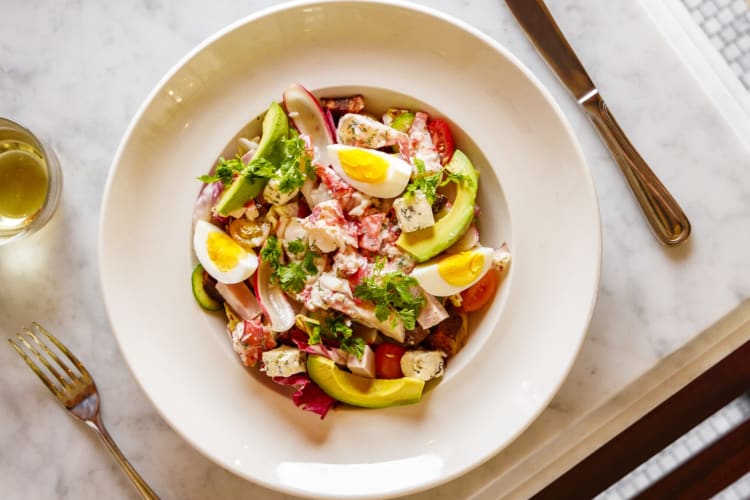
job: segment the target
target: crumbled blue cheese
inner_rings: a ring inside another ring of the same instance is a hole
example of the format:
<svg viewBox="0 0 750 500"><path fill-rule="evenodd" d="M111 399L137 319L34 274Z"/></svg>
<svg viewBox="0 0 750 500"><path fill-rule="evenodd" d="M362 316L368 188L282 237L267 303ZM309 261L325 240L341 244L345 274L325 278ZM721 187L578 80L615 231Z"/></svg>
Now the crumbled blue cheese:
<svg viewBox="0 0 750 500"><path fill-rule="evenodd" d="M369 346L365 345L361 358L357 358L357 356L350 354L348 355L347 366L351 372L357 375L368 378L375 378L376 374L375 363L375 358L373 350Z"/></svg>
<svg viewBox="0 0 750 500"><path fill-rule="evenodd" d="M298 188L286 193L282 193L280 190L280 178L271 178L267 183L263 191L263 197L266 202L275 205L281 205L285 204L295 197L299 191Z"/></svg>
<svg viewBox="0 0 750 500"><path fill-rule="evenodd" d="M393 202L393 207L400 227L403 232L412 232L433 226L435 222L431 206L424 193L417 189L412 195L408 195L397 199Z"/></svg>
<svg viewBox="0 0 750 500"><path fill-rule="evenodd" d="M411 377L426 381L443 376L444 370L444 362L445 354L441 351L432 351L415 350L405 352L400 361L402 372L404 376Z"/></svg>
<svg viewBox="0 0 750 500"><path fill-rule="evenodd" d="M298 349L293 347L283 345L274 349L266 351L262 353L262 359L265 373L270 377L287 377L299 373L306 372L306 354Z"/></svg>

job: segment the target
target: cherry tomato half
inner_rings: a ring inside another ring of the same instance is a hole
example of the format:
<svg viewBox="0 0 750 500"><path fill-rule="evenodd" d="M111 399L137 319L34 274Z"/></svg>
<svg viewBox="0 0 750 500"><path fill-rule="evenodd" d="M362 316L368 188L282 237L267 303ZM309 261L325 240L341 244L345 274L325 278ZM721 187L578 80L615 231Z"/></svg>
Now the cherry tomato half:
<svg viewBox="0 0 750 500"><path fill-rule="evenodd" d="M401 369L400 362L401 358L407 349L396 344L385 342L377 346L374 351L375 357L375 369L377 378L386 379L392 379L399 378L403 376Z"/></svg>
<svg viewBox="0 0 750 500"><path fill-rule="evenodd" d="M479 281L461 293L462 299L462 304L461 309L465 312L470 312L475 311L481 308L491 299L495 292L498 283L496 273L493 269L490 269Z"/></svg>
<svg viewBox="0 0 750 500"><path fill-rule="evenodd" d="M429 121L427 125L432 141L440 156L442 165L447 164L451 159L455 149L453 137L449 125L442 119L436 118Z"/></svg>

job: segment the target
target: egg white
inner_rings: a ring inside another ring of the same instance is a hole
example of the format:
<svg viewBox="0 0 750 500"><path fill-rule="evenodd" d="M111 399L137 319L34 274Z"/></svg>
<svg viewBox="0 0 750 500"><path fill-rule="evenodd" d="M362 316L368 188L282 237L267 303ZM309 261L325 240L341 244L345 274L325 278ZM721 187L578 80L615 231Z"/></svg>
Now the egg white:
<svg viewBox="0 0 750 500"><path fill-rule="evenodd" d="M196 222L193 241L194 251L200 263L207 272L220 283L231 284L242 282L251 276L256 270L258 266L258 259L254 252L241 249L245 254L237 263L234 267L226 271L221 271L215 263L209 258L207 243L209 234L213 232L225 234L222 230L207 221L201 220Z"/></svg>
<svg viewBox="0 0 750 500"><path fill-rule="evenodd" d="M460 286L454 285L446 282L440 274L438 267L439 262L448 257L437 258L415 267L410 274L417 280L424 291L434 296L443 297L457 294L469 288L481 279L490 270L494 249L486 247L477 247L468 251L481 253L484 256L482 268L475 279L466 285Z"/></svg>
<svg viewBox="0 0 750 500"><path fill-rule="evenodd" d="M338 175L345 179L351 186L367 195L380 198L392 198L396 197L402 193L408 184L412 171L411 165L400 158L388 154L377 150L337 144L327 146L328 154L332 166ZM339 152L344 150L360 150L383 159L388 162L386 177L382 182L372 183L363 182L353 179L345 172L340 163Z"/></svg>

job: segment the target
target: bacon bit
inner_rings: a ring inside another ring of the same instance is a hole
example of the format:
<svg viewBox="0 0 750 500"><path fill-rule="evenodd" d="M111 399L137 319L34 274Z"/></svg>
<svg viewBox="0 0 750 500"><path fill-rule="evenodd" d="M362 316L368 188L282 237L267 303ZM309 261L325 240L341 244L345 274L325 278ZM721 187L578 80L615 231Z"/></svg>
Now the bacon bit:
<svg viewBox="0 0 750 500"><path fill-rule="evenodd" d="M393 224L391 220L386 220L386 226L382 233L382 244L393 244L399 237L401 233L400 229L397 225Z"/></svg>
<svg viewBox="0 0 750 500"><path fill-rule="evenodd" d="M243 325L243 333L239 340L245 348L244 352L245 356L243 360L246 366L254 366L258 361L262 352L276 347L276 342L271 331L263 326L260 319L256 319L251 321L244 320Z"/></svg>
<svg viewBox="0 0 750 500"><path fill-rule="evenodd" d="M359 285L362 280L366 274L366 266L361 266L356 272L350 276L348 278L349 283L352 290L358 285ZM355 296L354 299L355 303L361 304L363 302Z"/></svg>
<svg viewBox="0 0 750 500"><path fill-rule="evenodd" d="M408 163L412 163L412 158L411 141L409 136L405 135L401 136L397 139L397 142L399 157Z"/></svg>
<svg viewBox="0 0 750 500"><path fill-rule="evenodd" d="M323 108L329 110L334 114L338 115L342 115L346 113L359 113L364 110L365 106L363 95L354 95L354 96L327 98L322 98L321 103Z"/></svg>
<svg viewBox="0 0 750 500"><path fill-rule="evenodd" d="M330 190L334 199L341 199L350 196L354 189L331 168L320 164L315 164L316 173L322 180Z"/></svg>
<svg viewBox="0 0 750 500"><path fill-rule="evenodd" d="M380 248L382 237L382 229L386 215L382 213L376 213L362 218L361 223L362 232L363 232L359 242L361 248L374 252L377 252Z"/></svg>
<svg viewBox="0 0 750 500"><path fill-rule="evenodd" d="M346 222L341 205L336 199L321 203L312 209L311 213L306 220L311 223L317 222L319 220L323 220L333 225L342 225Z"/></svg>
<svg viewBox="0 0 750 500"><path fill-rule="evenodd" d="M410 163L414 164L414 159L419 158L425 163L425 170L428 174L441 171L442 166L440 157L433 143L429 132L427 129L427 123L429 119L429 114L422 112L416 112L415 118L409 131L409 154L411 158Z"/></svg>
<svg viewBox="0 0 750 500"><path fill-rule="evenodd" d="M347 220L346 223L346 230L356 239L357 237L361 232L360 224L358 222L354 221Z"/></svg>

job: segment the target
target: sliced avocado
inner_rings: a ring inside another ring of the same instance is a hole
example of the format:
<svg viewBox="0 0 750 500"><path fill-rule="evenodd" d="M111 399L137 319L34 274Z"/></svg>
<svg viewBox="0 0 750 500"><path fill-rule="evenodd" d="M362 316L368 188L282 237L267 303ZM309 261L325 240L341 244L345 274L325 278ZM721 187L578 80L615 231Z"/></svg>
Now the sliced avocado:
<svg viewBox="0 0 750 500"><path fill-rule="evenodd" d="M284 153L282 141L288 137L289 124L287 116L282 107L277 102L272 102L265 115L262 125L262 133L259 145L251 160L258 158L263 158L276 165L280 164ZM240 174L222 194L217 204L216 209L219 214L225 216L242 207L251 199L258 195L265 186L267 179L248 176Z"/></svg>
<svg viewBox="0 0 750 500"><path fill-rule="evenodd" d="M352 374L337 367L331 359L316 355L308 355L307 370L310 377L325 393L337 400L355 406L369 408L379 408L416 403L420 400L424 386L424 381L415 378L405 377L394 379L372 379Z"/></svg>
<svg viewBox="0 0 750 500"><path fill-rule="evenodd" d="M477 173L470 161L462 151L456 150L446 169L452 173L465 176L466 181L457 183L457 192L455 200L448 213L437 221L434 226L417 231L408 233L402 232L395 244L413 256L419 262L424 262L439 254L452 245L464 234L470 225L474 216L474 208L477 192Z"/></svg>
<svg viewBox="0 0 750 500"><path fill-rule="evenodd" d="M391 124L391 127L399 131L404 132L408 132L415 118L415 114L409 111L405 111L395 116Z"/></svg>

